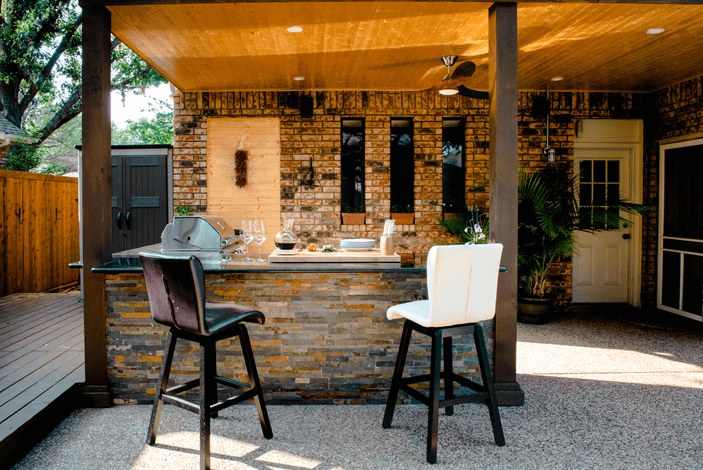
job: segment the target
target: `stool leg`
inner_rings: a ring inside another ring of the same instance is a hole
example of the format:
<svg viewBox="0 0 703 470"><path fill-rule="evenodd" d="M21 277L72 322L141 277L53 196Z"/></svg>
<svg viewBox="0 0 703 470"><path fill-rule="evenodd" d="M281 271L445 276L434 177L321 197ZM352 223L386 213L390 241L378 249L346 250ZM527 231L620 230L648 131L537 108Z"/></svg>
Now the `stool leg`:
<svg viewBox="0 0 703 470"><path fill-rule="evenodd" d="M240 323L240 332L239 337L248 374L250 386L256 390L256 394L254 400L257 410L264 437L269 440L273 437L271 425L269 419L261 386L259 380L254 358L247 330L245 326Z"/></svg>
<svg viewBox="0 0 703 470"><path fill-rule="evenodd" d="M200 423L200 470L210 470L210 399L212 395L211 387L214 385L214 379L212 371L212 366L213 362L211 357L214 349L214 342L207 342L200 343L200 405L199 409Z"/></svg>
<svg viewBox="0 0 703 470"><path fill-rule="evenodd" d="M154 446L158 430L161 415L163 408L163 396L168 387L168 381L177 339L173 332L169 331L166 342L167 346L163 356L161 369L157 389L155 393L154 403L151 416L148 430L147 443Z"/></svg>
<svg viewBox="0 0 703 470"><path fill-rule="evenodd" d="M445 398L448 400L454 398L453 368L452 357L452 337L449 336L443 339L444 369L444 376ZM446 406L445 411L447 416L453 416L454 406Z"/></svg>
<svg viewBox="0 0 703 470"><path fill-rule="evenodd" d="M498 446L505 446L505 441L500 417L489 363L482 329L480 325L476 323L475 328L474 338L477 351L482 378L484 386L488 394L488 401L489 413L492 425L495 441Z"/></svg>
<svg viewBox="0 0 703 470"><path fill-rule="evenodd" d="M213 341L212 348L212 352L213 353L209 354L211 362L211 369L213 378L217 376L217 362L216 345ZM212 388L210 387L211 394L208 402L212 405L218 403L218 386L216 380L213 380ZM219 413L211 413L211 418L217 418L219 415Z"/></svg>
<svg viewBox="0 0 703 470"><path fill-rule="evenodd" d="M441 329L436 329L432 335L430 374L429 404L428 423L427 448L427 462L432 464L436 463L437 455L437 445L438 423L439 409L440 387L441 374L440 373L442 356L441 351L442 333Z"/></svg>
<svg viewBox="0 0 703 470"><path fill-rule="evenodd" d="M386 429L390 428L392 421L400 386L402 380L402 376L412 333L410 325L406 320L403 330L400 342L389 394L383 420L382 427Z"/></svg>

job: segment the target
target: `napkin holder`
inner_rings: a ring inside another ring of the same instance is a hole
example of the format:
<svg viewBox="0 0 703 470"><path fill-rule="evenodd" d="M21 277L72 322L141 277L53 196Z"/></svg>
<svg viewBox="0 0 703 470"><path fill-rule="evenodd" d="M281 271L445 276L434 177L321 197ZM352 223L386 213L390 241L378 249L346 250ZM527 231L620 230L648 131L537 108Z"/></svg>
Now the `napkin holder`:
<svg viewBox="0 0 703 470"><path fill-rule="evenodd" d="M394 255L394 241L392 236L382 236L380 240L380 250L382 255Z"/></svg>

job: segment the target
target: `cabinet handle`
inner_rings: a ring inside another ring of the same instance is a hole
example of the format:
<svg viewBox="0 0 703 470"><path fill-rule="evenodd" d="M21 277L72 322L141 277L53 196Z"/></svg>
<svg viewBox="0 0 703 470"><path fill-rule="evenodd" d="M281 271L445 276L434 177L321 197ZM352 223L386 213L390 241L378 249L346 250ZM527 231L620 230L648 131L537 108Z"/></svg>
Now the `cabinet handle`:
<svg viewBox="0 0 703 470"><path fill-rule="evenodd" d="M117 214L116 220L117 224L119 230L122 230L122 212L120 209Z"/></svg>
<svg viewBox="0 0 703 470"><path fill-rule="evenodd" d="M131 230L131 211L128 211L125 217L125 223L127 230Z"/></svg>

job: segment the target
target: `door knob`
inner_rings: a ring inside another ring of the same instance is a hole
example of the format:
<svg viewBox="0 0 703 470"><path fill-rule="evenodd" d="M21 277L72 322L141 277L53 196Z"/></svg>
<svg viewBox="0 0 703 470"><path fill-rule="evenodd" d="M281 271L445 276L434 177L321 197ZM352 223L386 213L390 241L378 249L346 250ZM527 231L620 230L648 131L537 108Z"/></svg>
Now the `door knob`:
<svg viewBox="0 0 703 470"><path fill-rule="evenodd" d="M629 234L623 234L622 237L623 239L627 240L631 238L631 235Z"/></svg>

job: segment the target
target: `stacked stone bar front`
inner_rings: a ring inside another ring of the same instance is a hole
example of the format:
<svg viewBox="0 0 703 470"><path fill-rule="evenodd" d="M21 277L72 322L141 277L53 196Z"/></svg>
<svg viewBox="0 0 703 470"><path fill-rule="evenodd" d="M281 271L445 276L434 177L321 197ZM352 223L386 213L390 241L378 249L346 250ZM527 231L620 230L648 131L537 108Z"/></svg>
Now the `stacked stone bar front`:
<svg viewBox="0 0 703 470"><path fill-rule="evenodd" d="M206 274L207 301L239 303L257 308L267 316L265 325L247 325L266 398L270 403L363 404L385 403L402 330L402 321L387 321L385 314L388 306L426 297L425 270L401 268L384 271L308 272L279 272L271 271ZM152 403L168 329L152 323L143 274L120 273L106 276L107 338L109 382L115 404ZM199 372L199 346L184 341L177 346L171 384L180 383L196 378ZM246 375L238 339L218 343L218 374L246 382ZM471 336L455 339L454 368L456 372L481 380ZM429 341L419 334L413 338L405 372L414 375L429 372ZM484 325L491 363L493 355L493 322ZM401 393L401 400L412 401Z"/></svg>

